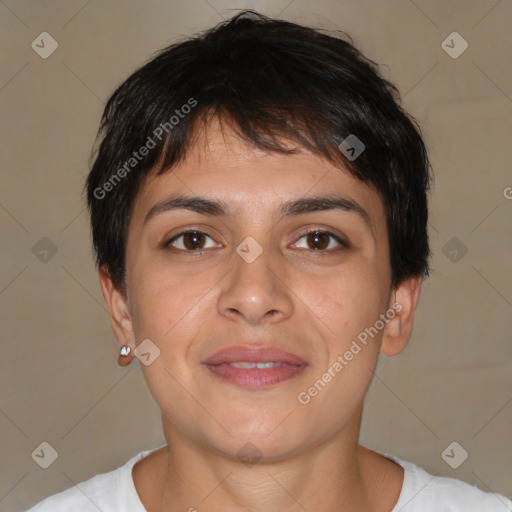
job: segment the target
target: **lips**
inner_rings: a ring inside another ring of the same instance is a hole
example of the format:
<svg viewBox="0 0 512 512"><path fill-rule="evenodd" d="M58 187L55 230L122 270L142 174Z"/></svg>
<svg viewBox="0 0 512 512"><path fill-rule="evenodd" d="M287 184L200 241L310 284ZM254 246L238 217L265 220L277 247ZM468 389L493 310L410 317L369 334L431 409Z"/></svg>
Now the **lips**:
<svg viewBox="0 0 512 512"><path fill-rule="evenodd" d="M269 387L290 379L299 375L306 368L307 364L304 360L294 354L280 350L275 347L258 347L234 346L220 350L201 363L217 378L239 387L256 389Z"/></svg>
<svg viewBox="0 0 512 512"><path fill-rule="evenodd" d="M304 360L294 354L282 350L275 347L259 347L237 346L232 346L220 350L202 362L203 364L213 366L228 363L246 362L253 363L264 363L268 362L283 363L291 365L303 366L307 364Z"/></svg>

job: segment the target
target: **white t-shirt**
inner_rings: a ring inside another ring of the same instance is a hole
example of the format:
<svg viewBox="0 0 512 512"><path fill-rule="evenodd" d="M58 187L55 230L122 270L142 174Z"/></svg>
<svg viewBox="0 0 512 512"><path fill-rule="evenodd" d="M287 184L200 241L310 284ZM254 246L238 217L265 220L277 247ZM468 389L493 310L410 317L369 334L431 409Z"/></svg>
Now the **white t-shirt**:
<svg viewBox="0 0 512 512"><path fill-rule="evenodd" d="M414 464L386 454L384 455L404 467L404 481L399 499L391 512L512 512L512 501L499 494L486 493L476 487L456 479L433 476ZM92 512L147 512L139 498L132 477L132 468L135 463L153 451L158 450L161 446L155 449L141 452L129 460L122 466L110 472L100 474L75 486L48 497L25 512L67 512L71 511Z"/></svg>

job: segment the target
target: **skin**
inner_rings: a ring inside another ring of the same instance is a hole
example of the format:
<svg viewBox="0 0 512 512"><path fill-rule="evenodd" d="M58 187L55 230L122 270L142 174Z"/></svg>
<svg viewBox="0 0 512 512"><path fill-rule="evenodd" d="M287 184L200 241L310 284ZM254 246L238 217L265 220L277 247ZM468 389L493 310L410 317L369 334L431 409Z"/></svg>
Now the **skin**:
<svg viewBox="0 0 512 512"><path fill-rule="evenodd" d="M393 356L403 351L410 337L421 284L420 277L409 278L392 290L387 229L383 204L377 192L342 169L306 151L293 155L269 154L244 143L229 128L214 121L195 142L185 160L165 175L148 177L136 198L128 234L126 258L126 297L111 284L106 267L100 270L100 281L118 344L134 348L147 337L160 349L160 355L150 366L140 365L147 384L160 409L167 446L135 464L132 479L147 511L239 511L285 511L390 512L397 501L403 484L403 469L398 464L358 444L364 397L372 378L378 355ZM302 357L309 365L299 376L266 389L244 389L220 380L200 363L221 348L238 344L273 345ZM319 379L365 328L370 326L397 301L403 309L305 406L296 397ZM280 219L276 215L282 202L300 197L335 193L350 197L369 213L371 229L356 213L336 210L313 212ZM230 205L231 215L221 218L182 209L159 213L144 225L144 217L154 204L176 193L219 199ZM207 233L199 241L203 253L194 256L184 237L174 240L175 254L164 244L181 232L191 228ZM248 235L254 238L264 250L254 262L248 264L235 250ZM249 441L258 449L261 460L250 465L237 458L237 452ZM350 243L347 249L329 237L318 242L303 234L306 230L331 231Z"/></svg>

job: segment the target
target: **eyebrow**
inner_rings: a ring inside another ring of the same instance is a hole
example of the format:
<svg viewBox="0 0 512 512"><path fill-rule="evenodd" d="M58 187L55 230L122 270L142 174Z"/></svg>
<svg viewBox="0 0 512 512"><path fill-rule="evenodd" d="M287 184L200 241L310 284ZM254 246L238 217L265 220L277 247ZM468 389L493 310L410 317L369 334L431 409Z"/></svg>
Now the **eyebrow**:
<svg viewBox="0 0 512 512"><path fill-rule="evenodd" d="M300 215L318 211L336 210L340 210L345 212L354 213L361 218L370 230L373 232L373 225L369 214L362 206L350 198L344 196L334 195L328 195L326 196L320 196L304 197L288 201L282 204L277 214L280 219L286 217ZM175 195L155 204L146 214L143 224L148 223L150 219L161 213L179 209L187 209L205 215L220 217L230 216L230 208L224 201L208 199L204 197L196 196Z"/></svg>

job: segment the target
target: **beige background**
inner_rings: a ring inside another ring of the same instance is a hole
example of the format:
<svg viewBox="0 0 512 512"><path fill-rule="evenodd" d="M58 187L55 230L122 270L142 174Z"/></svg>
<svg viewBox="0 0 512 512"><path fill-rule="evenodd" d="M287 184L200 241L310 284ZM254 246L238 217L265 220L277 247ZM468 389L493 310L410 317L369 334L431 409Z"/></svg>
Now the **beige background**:
<svg viewBox="0 0 512 512"><path fill-rule="evenodd" d="M363 445L418 463L431 473L455 477L512 497L512 290L511 247L512 201L504 196L512 185L512 71L512 1L398 0L388 1L286 0L239 2L229 0L49 1L7 0L0 2L0 107L2 113L0 211L1 245L0 275L1 367L0 511L22 511L45 497L98 474L116 468L137 452L164 444L159 411L144 383L137 359L126 370L116 365L117 350L92 261L88 223L81 191L88 167L88 159L104 103L116 86L161 47L231 16L233 8L253 7L266 14L329 29L345 29L366 55L381 64L384 74L400 87L406 108L422 123L436 177L430 226L434 272L423 288L411 343L402 355L382 362L369 394L362 436ZM470 456L457 470L447 466L440 453L453 441L458 441ZM49 32L60 46L48 59L42 59L30 46L42 31ZM47 469L40 468L30 455L45 440L58 452L58 459ZM470 44L462 55L454 60L440 45L455 30ZM48 237L58 250L44 263L31 250L42 237ZM457 263L450 260L454 236L468 251Z"/></svg>

